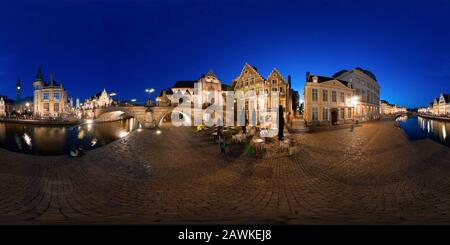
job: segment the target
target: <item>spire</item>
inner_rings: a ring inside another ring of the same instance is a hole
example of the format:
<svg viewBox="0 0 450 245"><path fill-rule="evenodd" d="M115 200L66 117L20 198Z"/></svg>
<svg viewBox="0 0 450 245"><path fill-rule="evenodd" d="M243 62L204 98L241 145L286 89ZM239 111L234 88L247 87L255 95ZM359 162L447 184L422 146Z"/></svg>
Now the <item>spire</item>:
<svg viewBox="0 0 450 245"><path fill-rule="evenodd" d="M51 72L50 75L50 85L53 86L55 85L54 76L53 72Z"/></svg>
<svg viewBox="0 0 450 245"><path fill-rule="evenodd" d="M34 80L39 81L37 80L42 81L44 80L42 71L41 66L40 64L38 67L36 78L36 79Z"/></svg>
<svg viewBox="0 0 450 245"><path fill-rule="evenodd" d="M21 100L21 83L19 78L18 77L16 84L16 100L19 101Z"/></svg>
<svg viewBox="0 0 450 245"><path fill-rule="evenodd" d="M208 76L216 77L216 76L212 69L209 69L208 73L205 75Z"/></svg>

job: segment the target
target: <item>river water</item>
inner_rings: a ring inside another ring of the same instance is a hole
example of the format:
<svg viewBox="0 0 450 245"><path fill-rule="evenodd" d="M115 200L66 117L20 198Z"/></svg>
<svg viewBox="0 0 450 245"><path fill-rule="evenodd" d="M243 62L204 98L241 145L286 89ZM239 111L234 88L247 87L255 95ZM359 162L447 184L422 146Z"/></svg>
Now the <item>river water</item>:
<svg viewBox="0 0 450 245"><path fill-rule="evenodd" d="M91 150L103 146L121 138L125 137L131 132L139 127L139 123L133 118L118 121L101 123L87 123L75 126L47 126L12 123L4 123L0 122L0 147L9 150L22 153L37 155L62 155L69 154L70 150L75 147L81 146L86 150Z"/></svg>
<svg viewBox="0 0 450 245"><path fill-rule="evenodd" d="M407 136L410 140L414 140L428 138L447 146L450 147L450 122L428 119L420 117L403 116L396 119L400 124Z"/></svg>

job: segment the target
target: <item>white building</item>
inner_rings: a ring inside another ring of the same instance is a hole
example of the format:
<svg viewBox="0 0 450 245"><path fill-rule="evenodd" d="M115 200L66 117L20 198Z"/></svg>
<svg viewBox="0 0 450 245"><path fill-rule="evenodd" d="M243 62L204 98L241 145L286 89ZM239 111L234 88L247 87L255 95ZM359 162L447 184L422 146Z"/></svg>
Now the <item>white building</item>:
<svg viewBox="0 0 450 245"><path fill-rule="evenodd" d="M380 100L380 114L383 115L392 115L404 113L408 112L406 107L398 106L395 104L391 104L385 100Z"/></svg>
<svg viewBox="0 0 450 245"><path fill-rule="evenodd" d="M363 121L371 120L379 118L380 114L380 87L375 76L371 71L365 70L361 68L356 68L349 71L347 70L343 70L333 75L334 78L350 82L354 90L354 94L357 98L355 118L356 120Z"/></svg>
<svg viewBox="0 0 450 245"><path fill-rule="evenodd" d="M90 98L86 100L82 107L87 110L97 108L101 108L111 106L113 102L113 100L109 95L106 90L107 89L103 89L103 91L98 93ZM78 101L77 104L79 103Z"/></svg>
<svg viewBox="0 0 450 245"><path fill-rule="evenodd" d="M438 115L441 116L450 116L450 94L441 93L440 95L438 105L439 103Z"/></svg>
<svg viewBox="0 0 450 245"><path fill-rule="evenodd" d="M197 80L183 80L175 82L174 86L163 93L157 98L157 103L164 101L163 97L166 95L172 105L176 105L180 104L184 102L194 102L194 96L193 98L196 83L199 90L198 92L199 98L203 105L212 104L218 100L218 96L222 94L222 91L228 90L228 86L222 84L212 70L209 70L207 74L202 76Z"/></svg>

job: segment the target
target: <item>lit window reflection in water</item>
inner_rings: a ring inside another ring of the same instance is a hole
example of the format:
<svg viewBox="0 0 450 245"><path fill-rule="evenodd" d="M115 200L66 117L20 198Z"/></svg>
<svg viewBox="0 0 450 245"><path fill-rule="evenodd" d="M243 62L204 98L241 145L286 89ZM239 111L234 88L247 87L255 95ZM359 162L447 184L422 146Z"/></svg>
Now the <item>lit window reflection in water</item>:
<svg viewBox="0 0 450 245"><path fill-rule="evenodd" d="M406 119L403 117L397 119L400 123L401 126L409 139L414 140L423 139L428 138L450 147L450 137L446 137L450 132L450 122L435 120L419 117L406 117Z"/></svg>
<svg viewBox="0 0 450 245"><path fill-rule="evenodd" d="M13 151L29 154L42 155L65 155L69 153L71 148L80 146L87 150L94 149L105 145L119 139L126 137L133 131L139 127L139 123L133 118L126 119L112 122L107 122L97 123L91 122L75 126L46 126L25 124L7 123L0 123L0 147Z"/></svg>

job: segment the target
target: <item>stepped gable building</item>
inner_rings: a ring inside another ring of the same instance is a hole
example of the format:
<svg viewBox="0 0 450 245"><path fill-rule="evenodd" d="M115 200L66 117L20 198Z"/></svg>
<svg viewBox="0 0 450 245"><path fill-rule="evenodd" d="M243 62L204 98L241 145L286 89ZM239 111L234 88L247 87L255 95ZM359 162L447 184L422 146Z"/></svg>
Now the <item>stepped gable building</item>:
<svg viewBox="0 0 450 245"><path fill-rule="evenodd" d="M354 91L350 82L343 80L331 77L312 75L308 72L306 74L306 81L304 91L304 119L308 125L328 125L341 124L351 122L354 118L354 96L353 98Z"/></svg>
<svg viewBox="0 0 450 245"><path fill-rule="evenodd" d="M293 114L293 108L295 103L292 96L294 90L291 89L291 78L289 75L287 81L276 67L273 69L267 78L265 78L258 72L257 68L246 63L241 71L240 75L232 81L232 89L236 92L242 92L245 97L245 107L246 117L249 118L249 112L254 109L259 114L259 106L257 101L249 99L252 95L263 95L267 96L264 102L267 112L266 119L269 120L275 116L276 111L279 107L281 105L285 114ZM259 118L264 115L257 115L257 118ZM274 100L278 97L278 101Z"/></svg>
<svg viewBox="0 0 450 245"><path fill-rule="evenodd" d="M63 116L70 111L70 103L68 103L67 91L63 88L62 84L55 81L53 73L50 74L50 79L47 83L44 79L41 67L39 67L37 73L36 78L33 83L34 91L34 98L33 102L34 108L34 115L42 117L59 117Z"/></svg>
<svg viewBox="0 0 450 245"><path fill-rule="evenodd" d="M450 116L450 94L442 93L441 93L439 98L438 115L441 116Z"/></svg>
<svg viewBox="0 0 450 245"><path fill-rule="evenodd" d="M112 105L113 104L113 100L109 95L106 90L107 89L104 89L100 92L99 92L93 96L88 99L85 100L85 102L82 107L84 108L82 109L90 109L107 107Z"/></svg>
<svg viewBox="0 0 450 245"><path fill-rule="evenodd" d="M437 97L436 97L433 102L432 111L432 112L434 115L438 115L440 114L439 111L439 100L441 100Z"/></svg>

